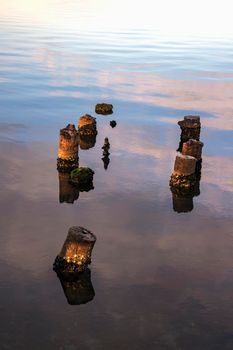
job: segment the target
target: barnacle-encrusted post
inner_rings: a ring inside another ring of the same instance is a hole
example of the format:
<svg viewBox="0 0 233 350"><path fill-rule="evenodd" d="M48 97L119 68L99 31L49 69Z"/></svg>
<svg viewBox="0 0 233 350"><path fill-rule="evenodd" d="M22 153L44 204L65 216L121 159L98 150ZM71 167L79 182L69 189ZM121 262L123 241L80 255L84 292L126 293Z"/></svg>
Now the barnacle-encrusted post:
<svg viewBox="0 0 233 350"><path fill-rule="evenodd" d="M85 115L80 117L79 119L78 128L79 140L80 148L84 150L87 149L94 147L94 146L96 142L97 129L96 124L96 118L93 117L87 114Z"/></svg>
<svg viewBox="0 0 233 350"><path fill-rule="evenodd" d="M68 172L77 167L78 165L78 153L79 143L77 130L73 124L68 124L66 127L60 130L60 134L59 147L57 163L57 168L59 172Z"/></svg>
<svg viewBox="0 0 233 350"><path fill-rule="evenodd" d="M67 237L60 252L56 258L54 264L54 270L63 275L73 275L85 270L91 262L91 258L92 250L96 241L96 236L90 231L82 227L73 226L69 229Z"/></svg>
<svg viewBox="0 0 233 350"><path fill-rule="evenodd" d="M174 188L178 188L178 189L183 191L184 192L192 190L195 186L196 182L196 176L195 172L196 168L196 162L197 162L196 158L189 156L183 155L179 153L176 157L173 173L172 173L170 181L170 186L173 191L171 192L174 192Z"/></svg>

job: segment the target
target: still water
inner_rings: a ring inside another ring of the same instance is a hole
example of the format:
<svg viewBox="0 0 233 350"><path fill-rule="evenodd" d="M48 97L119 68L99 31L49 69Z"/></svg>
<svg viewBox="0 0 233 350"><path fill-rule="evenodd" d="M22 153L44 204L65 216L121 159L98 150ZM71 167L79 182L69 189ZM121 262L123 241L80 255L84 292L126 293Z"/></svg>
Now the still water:
<svg viewBox="0 0 233 350"><path fill-rule="evenodd" d="M159 35L157 31L142 27L121 29L92 27L86 30L85 23L96 21L90 1L85 4L78 1L32 1L33 6L26 0L21 2L1 2L0 21L0 126L1 197L0 272L1 349L30 350L52 349L63 350L91 349L226 350L233 349L233 141L233 63L233 47L231 38L187 37ZM61 185L56 167L56 162L60 129L71 123L77 125L78 118L87 112L97 118L98 134L95 147L79 151L79 164L94 169L94 190L77 194L72 204L61 201ZM175 209L169 184L181 132L176 122L188 114L200 115L202 124L201 139L204 143L200 194L187 203L189 210L178 213ZM88 277L85 303L78 305L70 305L60 282L52 268L54 260L61 248L70 226L83 226L97 235ZM111 102L114 106L114 114L110 116L96 116L94 105L99 102ZM102 147L106 136L110 141L110 161L106 171L102 159ZM109 122L114 119L118 123L114 129L110 127Z"/></svg>

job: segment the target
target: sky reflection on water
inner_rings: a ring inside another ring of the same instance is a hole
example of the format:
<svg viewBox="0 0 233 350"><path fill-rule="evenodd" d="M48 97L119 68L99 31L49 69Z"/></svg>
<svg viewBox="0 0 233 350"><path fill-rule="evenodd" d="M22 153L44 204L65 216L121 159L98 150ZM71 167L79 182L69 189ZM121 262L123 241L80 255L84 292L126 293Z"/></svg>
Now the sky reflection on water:
<svg viewBox="0 0 233 350"><path fill-rule="evenodd" d="M233 155L232 93L233 89L232 42L230 38L186 37L160 35L154 30L127 27L118 31L108 23L108 29L91 26L88 31L81 25L94 13L87 6L94 3L48 1L22 2L20 11L16 0L1 4L0 100L1 194L0 200L1 214L1 250L0 287L2 323L0 328L2 349L101 349L192 349L229 350L233 345L233 268L232 212L233 202ZM80 165L87 165L95 171L94 190L80 193L78 198L71 204L59 202L59 180L56 164L59 130L69 123L77 125L78 117L86 113L94 115L95 103L104 101L114 103L114 114L110 116L97 116L98 135L95 147L79 151ZM85 226L96 234L97 242L92 255L91 280L95 293L94 298L84 305L69 305L56 275L52 270L52 264L66 236L69 227L75 225ZM177 121L189 113L200 114L202 123L201 139L204 143L200 195L193 198L193 211L186 213L174 213L169 183L180 135ZM103 167L101 148L106 136L111 144L109 165L107 171ZM63 13L62 21L56 25L57 10ZM53 7L59 3L54 20L51 15ZM118 122L113 130L108 123L113 119ZM76 16L71 12L80 7L80 12Z"/></svg>

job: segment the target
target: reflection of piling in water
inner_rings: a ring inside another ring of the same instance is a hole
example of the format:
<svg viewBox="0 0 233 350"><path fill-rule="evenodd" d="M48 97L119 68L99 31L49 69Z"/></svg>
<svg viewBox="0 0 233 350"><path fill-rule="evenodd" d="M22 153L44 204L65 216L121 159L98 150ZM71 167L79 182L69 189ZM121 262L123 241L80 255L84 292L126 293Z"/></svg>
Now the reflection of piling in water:
<svg viewBox="0 0 233 350"><path fill-rule="evenodd" d="M185 116L183 120L178 122L179 127L180 125L181 131L180 142L179 146L178 151L182 151L182 149L183 143L191 139L200 141L199 140L200 136L201 125L199 116Z"/></svg>
<svg viewBox="0 0 233 350"><path fill-rule="evenodd" d="M78 146L79 146L77 130L73 124L68 124L66 127L60 130L60 134L59 147L57 163L57 168L59 172L68 172L78 166Z"/></svg>
<svg viewBox="0 0 233 350"><path fill-rule="evenodd" d="M94 147L96 142L96 135L90 136L79 135L79 144L81 149L83 150L87 150Z"/></svg>
<svg viewBox="0 0 233 350"><path fill-rule="evenodd" d="M78 305L87 303L94 299L95 293L91 280L91 273L90 269L87 268L85 271L78 273L78 275L73 278L64 277L64 276L58 273L57 272L58 277L60 280L64 293L67 299L67 302L71 305Z"/></svg>
<svg viewBox="0 0 233 350"><path fill-rule="evenodd" d="M54 264L54 270L58 272L65 277L70 277L74 276L78 273L84 271L91 262L91 257L92 251L96 241L95 235L90 231L82 227L78 227L74 226L69 229L67 237L60 252L56 258Z"/></svg>
<svg viewBox="0 0 233 350"><path fill-rule="evenodd" d="M64 202L73 204L75 200L77 200L79 197L79 192L78 188L77 188L70 183L70 174L68 173L59 172L59 199L60 203L63 203Z"/></svg>
<svg viewBox="0 0 233 350"><path fill-rule="evenodd" d="M109 159L110 151L109 153L110 145L108 138L105 138L103 148L102 146L103 151L103 155L102 159L104 164L104 168L106 171L110 162L110 157Z"/></svg>
<svg viewBox="0 0 233 350"><path fill-rule="evenodd" d="M185 195L187 196L180 196L174 193L172 193L173 205L173 210L178 213L182 213L189 212L193 210L193 196Z"/></svg>

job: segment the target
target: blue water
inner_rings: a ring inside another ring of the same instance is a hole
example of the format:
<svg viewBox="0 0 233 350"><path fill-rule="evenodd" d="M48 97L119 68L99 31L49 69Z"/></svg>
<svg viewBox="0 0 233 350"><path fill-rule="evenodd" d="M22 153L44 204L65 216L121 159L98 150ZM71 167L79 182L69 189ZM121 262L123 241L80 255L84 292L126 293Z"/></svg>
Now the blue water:
<svg viewBox="0 0 233 350"><path fill-rule="evenodd" d="M83 29L84 22L95 18L90 7L75 15L72 8L80 2L58 2L63 25L59 27L53 17L53 7L56 1L50 0L42 12L33 11L34 17L18 12L17 2L11 0L11 10L0 15L0 98L1 226L0 245L1 349L55 349L59 350L104 349L229 350L233 348L233 214L233 118L232 98L233 84L233 47L231 38L160 35L158 31L146 28L108 29ZM59 179L56 162L60 129L71 123L77 124L79 117L87 112L97 118L98 135L94 148L79 151L80 164L94 169L94 190L80 193L73 204L59 203ZM69 305L59 280L52 269L53 261L64 243L69 227L74 225L83 226L95 233L97 237L90 268L92 285L95 291L94 299L83 305ZM191 211L180 213L174 210L169 184L180 136L180 129L176 122L188 114L201 115L201 139L204 143L200 194L192 199L193 207ZM95 115L95 104L102 101L112 103L115 111L111 116ZM102 148L105 136L110 140L110 162L107 170L102 166ZM109 126L109 121L115 119L118 125L113 129Z"/></svg>

